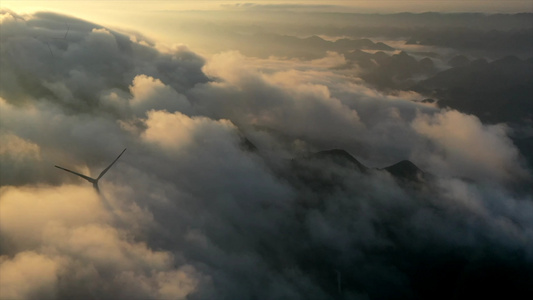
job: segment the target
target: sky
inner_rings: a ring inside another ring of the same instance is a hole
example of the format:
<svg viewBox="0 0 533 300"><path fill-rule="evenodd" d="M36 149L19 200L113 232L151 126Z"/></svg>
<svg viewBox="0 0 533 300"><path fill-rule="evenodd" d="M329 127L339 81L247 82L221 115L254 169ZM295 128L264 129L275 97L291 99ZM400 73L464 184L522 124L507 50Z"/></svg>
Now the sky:
<svg viewBox="0 0 533 300"><path fill-rule="evenodd" d="M533 112L528 95L532 94L532 14L491 14L500 13L531 12L530 1L419 1L295 1L297 6L271 1L244 4L226 1L91 1L1 1L0 25L0 299L468 299L487 296L508 297L533 292L533 205L531 151ZM53 166L57 165L95 178L126 148L122 156L99 182L99 192L88 182ZM424 11L480 12L484 14L418 14Z"/></svg>
<svg viewBox="0 0 533 300"><path fill-rule="evenodd" d="M89 7L106 9L119 7L124 2L130 2L126 7L122 6L123 9L134 10L140 6L146 7L148 6L154 9L191 10L219 9L228 5L240 5L248 3L254 3L266 5L277 5L281 4L286 5L290 4L320 6L341 6L352 7L355 9L362 9L366 13L377 13L434 11L463 12L472 11L476 12L499 13L521 12L532 10L530 1L513 0L509 1L475 0L460 1L448 0L428 0L424 1L402 0L386 0L370 1L356 0L334 1L283 1L261 0L251 2L235 1L214 0L194 1L163 1L159 0L147 1L123 1L119 0L109 1L87 1L83 0L65 1L55 1L33 0L11 1L3 1L3 5L27 11L49 7L55 9L65 8L66 9L72 9L76 7Z"/></svg>
<svg viewBox="0 0 533 300"><path fill-rule="evenodd" d="M514 1L470 0L466 1L432 0L419 1L399 0L364 1L356 0L334 1L272 1L268 0L248 2L215 0L207 1L162 1L158 0L148 1L105 1L101 0L91 1L78 0L70 1L23 0L19 1L3 0L0 7L8 8L20 13L29 13L39 11L53 11L66 14L75 15L81 18L89 19L104 25L135 30L168 43L174 43L179 42L180 33L172 29L173 21L170 12L207 11L242 11L246 5L253 4L275 10L279 5L290 6L294 10L294 4L300 10L323 12L388 13L414 12L418 13L429 12L479 12L491 14L508 13L533 12L533 4L529 1Z"/></svg>
<svg viewBox="0 0 533 300"><path fill-rule="evenodd" d="M208 1L162 1L158 0L150 1L105 1L101 0L91 1L78 0L68 1L24 0L18 1L3 0L0 7L7 7L20 13L33 12L41 10L50 10L69 14L73 14L109 25L121 25L140 30L154 22L158 22L154 13L160 11L181 11L237 9L243 5L253 3L261 5L289 5L293 4L306 7L313 10L335 12L384 13L415 12L462 12L507 13L532 12L533 8L531 1L515 1L467 0L469 1L429 0L422 1L394 0L362 1L357 0L335 1L278 1L262 0L249 2L216 0ZM143 25L136 22L141 15L143 19Z"/></svg>

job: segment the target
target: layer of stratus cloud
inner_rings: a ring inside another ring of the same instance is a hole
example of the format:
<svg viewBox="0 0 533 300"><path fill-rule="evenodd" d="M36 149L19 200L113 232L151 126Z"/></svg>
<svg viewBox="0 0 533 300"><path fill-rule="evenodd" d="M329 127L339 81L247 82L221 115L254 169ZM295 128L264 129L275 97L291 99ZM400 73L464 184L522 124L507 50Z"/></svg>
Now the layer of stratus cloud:
<svg viewBox="0 0 533 300"><path fill-rule="evenodd" d="M486 126L475 117L414 102L416 94L383 95L331 68L343 61L343 56L330 52L327 58L311 62L249 59L236 52L221 53L206 60L184 46L163 49L147 40L123 34L90 22L49 13L21 16L3 10L1 16L0 162L2 169L0 196L0 299L252 299L323 299L339 297L337 274L341 274L342 296L347 299L385 298L394 295L413 296L413 274L428 263L445 263L446 253L469 263L472 270L488 260L504 266L526 268L533 265L533 229L531 196L509 192L507 187L530 178L509 138L505 124ZM319 195L287 179L287 163L302 152L343 148L370 166L383 167L407 158L437 177L423 189L400 184L386 173L373 170L366 175L331 166L344 188ZM95 177L125 146L128 151L101 182L102 196L95 193L89 184L53 168L55 163ZM245 151L241 145L245 136L257 146L258 152Z"/></svg>

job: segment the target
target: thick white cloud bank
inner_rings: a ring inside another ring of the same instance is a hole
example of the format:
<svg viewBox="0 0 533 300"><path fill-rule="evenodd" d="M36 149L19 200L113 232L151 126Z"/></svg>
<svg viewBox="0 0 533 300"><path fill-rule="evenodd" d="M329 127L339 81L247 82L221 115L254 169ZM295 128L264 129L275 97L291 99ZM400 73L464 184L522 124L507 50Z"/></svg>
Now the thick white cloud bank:
<svg viewBox="0 0 533 300"><path fill-rule="evenodd" d="M441 166L454 175L462 175L474 178L494 178L498 180L520 176L525 171L515 164L519 154L506 134L506 127L502 125L493 125L485 126L475 117L470 115L466 116L456 111L449 111L433 116L421 115L413 121L412 126L418 133L428 138L441 149L441 153L433 153L428 163L433 167Z"/></svg>
<svg viewBox="0 0 533 300"><path fill-rule="evenodd" d="M513 190L531 178L509 137L505 125L483 125L476 117L415 102L417 94L384 95L361 84L360 80L335 67L344 62L343 56L331 52L325 59L310 61L249 59L235 51L216 55L206 60L183 46L163 50L139 37L133 37L78 19L47 13L18 17L9 11L1 12L0 165L0 299L344 299L427 298L434 293L462 297L481 287L480 277L489 282L501 280L501 287L527 291L533 264L533 200L530 193ZM369 166L381 168L407 158L434 176L422 185L396 180L387 173L373 169L364 174L336 165L317 165L321 175L335 180L334 188L318 191L291 169L291 160L304 153L342 147ZM94 177L126 146L128 150L100 182L100 195L85 181L53 167L54 163ZM247 150L245 138L252 142L258 150ZM486 292L499 291L498 284L486 288ZM66 22L70 28L64 38Z"/></svg>

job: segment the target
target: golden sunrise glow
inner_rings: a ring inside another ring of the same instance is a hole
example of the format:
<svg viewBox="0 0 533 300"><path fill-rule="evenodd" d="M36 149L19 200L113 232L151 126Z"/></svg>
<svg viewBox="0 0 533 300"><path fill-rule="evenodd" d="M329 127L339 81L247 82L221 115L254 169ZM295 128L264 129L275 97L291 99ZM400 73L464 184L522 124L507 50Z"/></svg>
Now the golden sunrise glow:
<svg viewBox="0 0 533 300"><path fill-rule="evenodd" d="M533 1L454 1L442 1L438 0L428 1L393 0L369 1L350 0L340 1L277 1L263 0L246 2L217 0L207 1L128 1L124 0L104 1L88 1L84 0L62 1L23 1L2 0L0 4L0 8L8 8L20 14L25 14L40 11L51 11L68 15L72 15L115 28L126 28L130 30L135 30L156 39L170 44L190 39L193 37L185 38L186 33L174 29L177 19L198 18L198 15L189 15L185 12L202 11L241 11L251 3L258 5L269 6L271 10L277 5L297 5L309 10L337 12L374 13L419 12L435 11L452 12L466 12L509 13L528 11L533 11ZM172 12L179 13L179 18L169 13Z"/></svg>

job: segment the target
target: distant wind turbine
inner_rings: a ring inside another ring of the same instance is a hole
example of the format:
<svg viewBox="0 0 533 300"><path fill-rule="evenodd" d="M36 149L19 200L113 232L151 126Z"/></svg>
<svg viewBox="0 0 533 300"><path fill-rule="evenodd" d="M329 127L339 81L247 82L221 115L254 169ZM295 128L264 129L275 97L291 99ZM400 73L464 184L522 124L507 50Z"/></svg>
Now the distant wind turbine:
<svg viewBox="0 0 533 300"><path fill-rule="evenodd" d="M342 295L341 282L341 273L337 270L334 271L337 273L337 286L339 294Z"/></svg>
<svg viewBox="0 0 533 300"><path fill-rule="evenodd" d="M34 37L36 40L39 36L43 35L45 40L46 39L48 39L49 40L47 41L46 40L44 42L47 46L51 55L51 56L54 60L55 57L53 53L52 49L49 42L51 39L54 40L67 40L67 36L69 32L70 28L70 25L67 23L65 23L67 29L63 37L48 37L43 34L40 34Z"/></svg>
<svg viewBox="0 0 533 300"><path fill-rule="evenodd" d="M100 178L102 178L105 173L110 169L126 150L126 147L113 162L99 174L99 176L95 179L68 169L55 165L55 167L71 173L81 177L86 180L92 183L94 188L96 189L99 194L100 191L98 186L98 182Z"/></svg>
<svg viewBox="0 0 533 300"><path fill-rule="evenodd" d="M67 36L69 32L70 26L68 23L65 23L65 24L67 28L66 32L65 33L64 37L59 38L57 37L53 37L53 39L59 39L66 40Z"/></svg>
<svg viewBox="0 0 533 300"><path fill-rule="evenodd" d="M45 42L48 47L49 50L52 57L53 58L55 58L53 54L52 50L48 42Z"/></svg>

